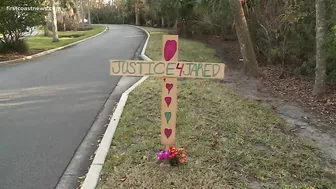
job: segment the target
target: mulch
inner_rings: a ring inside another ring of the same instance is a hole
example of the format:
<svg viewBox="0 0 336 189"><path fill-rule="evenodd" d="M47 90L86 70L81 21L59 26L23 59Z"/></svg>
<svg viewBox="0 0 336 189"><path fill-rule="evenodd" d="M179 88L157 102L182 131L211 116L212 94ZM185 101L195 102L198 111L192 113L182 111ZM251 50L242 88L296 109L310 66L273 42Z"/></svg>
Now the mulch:
<svg viewBox="0 0 336 189"><path fill-rule="evenodd" d="M336 85L327 84L327 90L325 96L313 96L312 94L314 83L313 78L307 78L290 72L279 66L268 65L266 66L261 66L260 69L261 75L260 80L263 85L271 95L271 96L281 98L289 101L296 102L305 109L310 111L329 120L331 122L336 122ZM207 45L215 49L216 49L217 55L227 64L230 69L242 69L242 63L238 61L241 55L238 42L234 41L225 41L218 39L206 39ZM242 79L240 75L236 75L238 77L233 79L238 82Z"/></svg>
<svg viewBox="0 0 336 189"><path fill-rule="evenodd" d="M262 71L261 76L263 84L267 87L272 94L277 97L284 98L297 102L314 112L320 114L324 116L330 116L334 117L336 113L336 85L327 84L327 90L325 96L316 96L312 95L314 83L314 80L307 78L285 71L283 68L275 66L269 66L261 68Z"/></svg>
<svg viewBox="0 0 336 189"><path fill-rule="evenodd" d="M2 54L4 53L0 53L0 62L3 61L13 60L26 57L27 56L33 55L41 52L45 50L30 50L26 53L19 53L15 52L9 53Z"/></svg>

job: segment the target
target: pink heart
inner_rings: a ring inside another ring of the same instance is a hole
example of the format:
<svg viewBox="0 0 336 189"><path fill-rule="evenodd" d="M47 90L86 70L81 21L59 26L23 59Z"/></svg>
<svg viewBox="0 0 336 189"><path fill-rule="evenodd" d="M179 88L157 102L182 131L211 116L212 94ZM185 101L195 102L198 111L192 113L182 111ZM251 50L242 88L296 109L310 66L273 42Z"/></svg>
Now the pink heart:
<svg viewBox="0 0 336 189"><path fill-rule="evenodd" d="M169 129L165 128L164 132L167 138L169 138L170 137L172 133L172 129Z"/></svg>
<svg viewBox="0 0 336 189"><path fill-rule="evenodd" d="M177 50L177 42L174 40L167 40L165 44L164 51L164 57L166 61L170 61L174 56Z"/></svg>
<svg viewBox="0 0 336 189"><path fill-rule="evenodd" d="M166 87L168 90L168 95L173 87L173 84L172 83L168 83L167 82Z"/></svg>
<svg viewBox="0 0 336 189"><path fill-rule="evenodd" d="M170 106L168 105L170 105L172 100L171 97L165 97L165 101L168 107Z"/></svg>

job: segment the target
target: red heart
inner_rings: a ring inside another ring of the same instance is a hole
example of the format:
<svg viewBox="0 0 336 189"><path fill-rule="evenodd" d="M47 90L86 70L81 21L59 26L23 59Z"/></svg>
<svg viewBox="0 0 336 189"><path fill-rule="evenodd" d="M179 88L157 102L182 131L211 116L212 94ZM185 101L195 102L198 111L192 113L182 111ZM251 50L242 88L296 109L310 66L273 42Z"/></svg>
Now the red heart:
<svg viewBox="0 0 336 189"><path fill-rule="evenodd" d="M172 133L172 129L167 129L167 127L164 131L165 134L168 139L170 137Z"/></svg>
<svg viewBox="0 0 336 189"><path fill-rule="evenodd" d="M170 105L172 100L171 97L165 97L165 103L166 101L168 108L169 106Z"/></svg>
<svg viewBox="0 0 336 189"><path fill-rule="evenodd" d="M168 95L173 87L173 84L172 83L168 83L167 82L166 87L168 90Z"/></svg>
<svg viewBox="0 0 336 189"><path fill-rule="evenodd" d="M165 44L164 51L164 57L166 61L170 61L174 56L177 50L177 42L174 40L167 40Z"/></svg>

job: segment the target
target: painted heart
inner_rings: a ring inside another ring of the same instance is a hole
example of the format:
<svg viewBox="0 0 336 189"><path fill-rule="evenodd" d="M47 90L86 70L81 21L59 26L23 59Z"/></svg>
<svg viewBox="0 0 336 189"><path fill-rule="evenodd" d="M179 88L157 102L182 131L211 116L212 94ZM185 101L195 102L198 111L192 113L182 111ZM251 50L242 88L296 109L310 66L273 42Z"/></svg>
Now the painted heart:
<svg viewBox="0 0 336 189"><path fill-rule="evenodd" d="M167 121L167 123L170 121L171 117L171 112L165 112L165 117Z"/></svg>
<svg viewBox="0 0 336 189"><path fill-rule="evenodd" d="M174 56L177 50L177 42L174 40L167 40L165 44L164 51L164 57L166 61L170 61Z"/></svg>
<svg viewBox="0 0 336 189"><path fill-rule="evenodd" d="M173 87L173 84L172 83L168 83L167 82L166 87L168 90L168 95Z"/></svg>
<svg viewBox="0 0 336 189"><path fill-rule="evenodd" d="M172 133L172 129L169 129L165 128L164 132L166 137L169 138L170 137Z"/></svg>
<svg viewBox="0 0 336 189"><path fill-rule="evenodd" d="M170 106L168 105L170 105L172 100L171 97L165 97L165 101L168 107Z"/></svg>

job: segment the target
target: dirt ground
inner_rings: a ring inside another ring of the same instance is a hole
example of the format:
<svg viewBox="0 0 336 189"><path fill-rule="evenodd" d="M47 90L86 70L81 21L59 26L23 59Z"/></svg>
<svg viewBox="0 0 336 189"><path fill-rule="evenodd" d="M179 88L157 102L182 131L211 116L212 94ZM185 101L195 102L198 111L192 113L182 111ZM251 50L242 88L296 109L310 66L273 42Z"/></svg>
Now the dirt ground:
<svg viewBox="0 0 336 189"><path fill-rule="evenodd" d="M4 61L13 60L26 57L26 56L30 56L41 52L44 50L32 50L28 51L29 52L23 54L17 53L11 53L1 54L0 52L0 62Z"/></svg>
<svg viewBox="0 0 336 189"><path fill-rule="evenodd" d="M307 142L312 144L322 151L320 156L327 159L331 167L335 167L336 163L336 93L335 86L328 86L329 90L325 97L321 98L317 98L310 95L312 89L313 83L294 74L287 73L279 68L271 67L264 67L260 68L261 74L260 78L250 78L246 76L240 71L243 65L239 60L241 57L238 42L230 41L225 42L216 40L207 40L208 46L216 49L217 55L227 64L225 78L222 82L226 84L235 91L247 98L253 99L264 103L272 107L279 117L283 118L288 124L290 132Z"/></svg>

